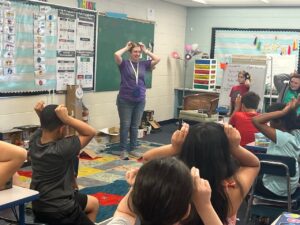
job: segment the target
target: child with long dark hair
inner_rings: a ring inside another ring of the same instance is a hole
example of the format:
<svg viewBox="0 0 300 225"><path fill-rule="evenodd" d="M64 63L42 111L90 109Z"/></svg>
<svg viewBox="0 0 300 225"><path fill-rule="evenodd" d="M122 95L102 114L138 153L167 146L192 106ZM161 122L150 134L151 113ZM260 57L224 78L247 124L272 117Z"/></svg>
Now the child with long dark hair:
<svg viewBox="0 0 300 225"><path fill-rule="evenodd" d="M203 220L205 225L222 225L210 202L211 190L209 184L206 180L200 178L199 170L195 168L189 169L183 162L173 157L166 157L155 159L144 165L138 170L131 171L126 175L128 183L132 185L132 187L126 196L122 200L119 205L112 220L108 225L131 225L135 224L148 225L172 225L179 224L189 216L191 207L191 203L193 200L197 212Z"/></svg>
<svg viewBox="0 0 300 225"><path fill-rule="evenodd" d="M189 168L196 167L200 169L202 178L208 180L212 190L211 199L212 204L223 224L232 225L236 224L236 214L244 198L247 194L259 171L259 161L257 157L250 152L239 145L241 138L239 132L229 124L219 124L211 122L206 123L200 123L193 126L189 129L188 125L184 124L180 131L176 131L172 137L172 144L159 147L146 152L143 157L145 161L149 161L159 156L170 155L178 155L179 159L183 160ZM194 216L188 224L206 224L194 212Z"/></svg>

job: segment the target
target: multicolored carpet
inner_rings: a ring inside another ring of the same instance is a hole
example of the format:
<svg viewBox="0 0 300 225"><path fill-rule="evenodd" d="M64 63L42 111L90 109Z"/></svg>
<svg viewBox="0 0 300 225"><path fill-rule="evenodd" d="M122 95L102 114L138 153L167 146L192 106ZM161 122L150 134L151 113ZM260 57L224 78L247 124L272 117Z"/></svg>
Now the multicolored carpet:
<svg viewBox="0 0 300 225"><path fill-rule="evenodd" d="M119 156L111 154L117 152L119 148L119 144L111 144L103 151L98 153L98 157L94 159L90 159L86 157L81 157L79 161L79 168L77 181L80 191L80 192L96 196L100 203L100 207L96 222L100 222L109 218L112 216L118 204L122 198L127 192L129 187L125 179L125 173L132 168L140 167L141 163L137 159L131 158L128 160L120 160ZM19 181L24 184L29 186L31 174L31 167L26 167L19 171ZM139 146L136 152L142 153L150 149L161 145L162 144L144 141L139 141Z"/></svg>

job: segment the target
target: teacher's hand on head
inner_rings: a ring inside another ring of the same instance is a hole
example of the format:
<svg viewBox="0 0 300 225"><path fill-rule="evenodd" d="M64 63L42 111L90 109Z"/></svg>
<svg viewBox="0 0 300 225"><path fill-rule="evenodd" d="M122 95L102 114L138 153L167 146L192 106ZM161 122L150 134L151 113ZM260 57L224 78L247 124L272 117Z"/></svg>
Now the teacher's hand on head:
<svg viewBox="0 0 300 225"><path fill-rule="evenodd" d="M132 48L132 42L130 41L128 42L127 43L125 47L127 50L127 51L130 50L131 46Z"/></svg>
<svg viewBox="0 0 300 225"><path fill-rule="evenodd" d="M148 51L144 44L141 42L138 43L142 51L145 53Z"/></svg>

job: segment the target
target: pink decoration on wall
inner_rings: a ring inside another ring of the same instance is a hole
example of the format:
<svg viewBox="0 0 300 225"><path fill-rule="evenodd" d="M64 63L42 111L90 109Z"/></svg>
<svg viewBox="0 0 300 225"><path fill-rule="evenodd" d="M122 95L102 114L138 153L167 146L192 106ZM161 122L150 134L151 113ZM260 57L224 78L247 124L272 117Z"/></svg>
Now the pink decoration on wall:
<svg viewBox="0 0 300 225"><path fill-rule="evenodd" d="M171 57L175 59L180 59L180 57L178 53L179 52L174 51L171 53Z"/></svg>

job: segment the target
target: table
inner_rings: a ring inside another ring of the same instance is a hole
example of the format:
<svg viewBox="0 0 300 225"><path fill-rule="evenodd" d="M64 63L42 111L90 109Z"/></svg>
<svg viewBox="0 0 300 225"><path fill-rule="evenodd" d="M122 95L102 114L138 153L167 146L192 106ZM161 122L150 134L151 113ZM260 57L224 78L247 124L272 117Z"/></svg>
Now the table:
<svg viewBox="0 0 300 225"><path fill-rule="evenodd" d="M14 186L10 189L0 191L0 210L1 210L17 206L19 206L19 224L21 225L25 225L25 203L38 199L39 195L39 192L37 191L21 187L15 186Z"/></svg>
<svg viewBox="0 0 300 225"><path fill-rule="evenodd" d="M250 142L252 143L248 143L245 147L247 149L254 152L255 153L266 153L267 149L267 147L260 146L256 146L255 143L256 142Z"/></svg>

